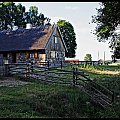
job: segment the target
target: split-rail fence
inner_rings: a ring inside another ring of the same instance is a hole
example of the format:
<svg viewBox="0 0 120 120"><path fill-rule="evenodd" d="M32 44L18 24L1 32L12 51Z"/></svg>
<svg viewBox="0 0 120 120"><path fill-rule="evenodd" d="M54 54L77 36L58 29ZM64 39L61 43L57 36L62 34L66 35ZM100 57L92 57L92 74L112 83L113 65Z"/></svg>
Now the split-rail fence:
<svg viewBox="0 0 120 120"><path fill-rule="evenodd" d="M44 62L39 65L37 65L29 63L24 63L6 64L4 67L5 74L2 75L7 76L18 76L27 79L35 79L41 82L51 83L62 84L69 85L73 85L73 86L78 88L83 91L88 95L89 95L93 103L100 105L102 108L106 108L107 106L112 105L113 102L115 98L115 96L114 92L101 85L97 83L89 77L90 76L82 71L77 70L79 69L73 67L73 69L71 70L65 70L64 71L63 66L59 67L49 67L49 63L48 62Z"/></svg>

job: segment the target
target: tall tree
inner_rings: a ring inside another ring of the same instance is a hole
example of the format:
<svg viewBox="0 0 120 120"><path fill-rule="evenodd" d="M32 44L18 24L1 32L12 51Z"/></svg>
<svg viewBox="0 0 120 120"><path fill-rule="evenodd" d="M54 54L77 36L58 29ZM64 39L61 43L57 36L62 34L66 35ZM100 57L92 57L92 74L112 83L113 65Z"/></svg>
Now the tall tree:
<svg viewBox="0 0 120 120"><path fill-rule="evenodd" d="M25 6L22 6L22 4L15 5L15 3L11 2L0 2L0 30L5 30L12 29L14 25L15 26L18 26L18 28L22 27L22 28L26 27L26 23L30 23L34 26L38 26L45 23L43 22L47 19L48 19L51 20L43 15L45 14L40 13L39 15L38 12L38 8L35 6L30 6L29 10L27 13L25 10Z"/></svg>
<svg viewBox="0 0 120 120"><path fill-rule="evenodd" d="M3 2L1 3L0 4L0 14L1 12L0 18L1 22L0 20L1 24L1 29L4 30L2 29L7 29L12 28L13 14L14 16L15 4L12 2Z"/></svg>
<svg viewBox="0 0 120 120"><path fill-rule="evenodd" d="M57 24L59 27L62 35L68 51L68 53L66 53L66 57L70 57L71 58L75 57L75 51L77 46L76 41L76 35L74 31L74 29L71 23L70 23L65 20L59 20L57 23Z"/></svg>
<svg viewBox="0 0 120 120"><path fill-rule="evenodd" d="M120 34L116 33L116 30L120 24L120 2L116 1L117 2L113 1L115 2L102 2L100 3L100 7L101 8L97 9L97 15L92 16L92 23L96 23L97 25L95 29L95 30L94 34L97 35L97 39L100 41L105 41L109 40L110 48L114 49L114 51L116 51L116 47L117 48L119 48L119 50L117 49L117 51L119 51L120 50L120 44L116 44L119 42L120 42ZM117 56L117 54L114 54L114 57L116 57L120 59L120 57ZM115 52L113 52L113 53L117 53ZM120 52L117 52L118 53Z"/></svg>
<svg viewBox="0 0 120 120"><path fill-rule="evenodd" d="M11 2L1 2L0 5L0 14L1 12L0 17L0 29L2 30L6 29L4 30L11 29L12 29L14 25L17 25L18 27L22 27L25 20L24 20L23 16L25 12L25 7L20 4L19 3L16 7L15 3Z"/></svg>
<svg viewBox="0 0 120 120"><path fill-rule="evenodd" d="M37 26L45 24L44 23L44 21L48 18L43 15L45 14L40 13L37 17Z"/></svg>
<svg viewBox="0 0 120 120"><path fill-rule="evenodd" d="M0 30L3 30L4 29L3 25L4 27L4 18L3 20L4 14L4 6L3 2L0 2L0 14L1 12L0 17Z"/></svg>
<svg viewBox="0 0 120 120"><path fill-rule="evenodd" d="M17 6L16 4L16 11L14 17L15 15L15 21L14 25L17 25L18 27L22 27L22 28L26 26L25 17L25 6L22 6L22 4L18 4Z"/></svg>
<svg viewBox="0 0 120 120"><path fill-rule="evenodd" d="M36 26L43 25L45 20L48 18L43 15L45 14L40 13L39 15L38 11L38 7L34 6L30 6L29 11L25 13L25 19L26 23L30 23L34 26Z"/></svg>
<svg viewBox="0 0 120 120"><path fill-rule="evenodd" d="M34 6L30 6L29 10L30 20L31 24L34 26L37 24L37 20L38 16L37 17L38 13L38 7Z"/></svg>

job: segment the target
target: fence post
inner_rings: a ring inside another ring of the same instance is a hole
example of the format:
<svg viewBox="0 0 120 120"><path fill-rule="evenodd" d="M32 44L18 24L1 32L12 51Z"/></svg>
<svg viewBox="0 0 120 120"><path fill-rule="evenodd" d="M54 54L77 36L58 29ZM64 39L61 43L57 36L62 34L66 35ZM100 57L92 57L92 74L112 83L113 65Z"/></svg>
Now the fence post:
<svg viewBox="0 0 120 120"><path fill-rule="evenodd" d="M73 66L73 86L75 86L75 68Z"/></svg>
<svg viewBox="0 0 120 120"><path fill-rule="evenodd" d="M113 90L112 98L112 102L114 102L115 98L115 92Z"/></svg>
<svg viewBox="0 0 120 120"><path fill-rule="evenodd" d="M62 68L62 60L61 62L61 70Z"/></svg>
<svg viewBox="0 0 120 120"><path fill-rule="evenodd" d="M8 68L8 64L4 64L5 66L5 76L8 76L9 74L9 73L8 70L9 72Z"/></svg>
<svg viewBox="0 0 120 120"><path fill-rule="evenodd" d="M31 72L33 72L33 62L31 62Z"/></svg>
<svg viewBox="0 0 120 120"><path fill-rule="evenodd" d="M79 60L78 62L78 67L79 65Z"/></svg>
<svg viewBox="0 0 120 120"><path fill-rule="evenodd" d="M78 69L76 68L75 80L75 84L77 85L77 75Z"/></svg>
<svg viewBox="0 0 120 120"><path fill-rule="evenodd" d="M28 70L28 64L26 64L26 71L25 78L27 78Z"/></svg>
<svg viewBox="0 0 120 120"><path fill-rule="evenodd" d="M7 76L7 64L3 64L5 65L5 76Z"/></svg>
<svg viewBox="0 0 120 120"><path fill-rule="evenodd" d="M48 61L48 70L49 68L49 59Z"/></svg>
<svg viewBox="0 0 120 120"><path fill-rule="evenodd" d="M26 80L29 76L30 70L29 66L29 62L27 65L26 74Z"/></svg>

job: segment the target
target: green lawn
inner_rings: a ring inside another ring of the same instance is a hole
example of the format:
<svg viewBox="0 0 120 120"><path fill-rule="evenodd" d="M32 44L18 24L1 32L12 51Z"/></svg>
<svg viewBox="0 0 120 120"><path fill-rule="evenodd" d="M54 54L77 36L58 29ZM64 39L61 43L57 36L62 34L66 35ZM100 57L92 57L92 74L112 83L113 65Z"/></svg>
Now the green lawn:
<svg viewBox="0 0 120 120"><path fill-rule="evenodd" d="M43 118L60 117L64 118L66 117L73 118L71 117L80 118L120 118L120 101L116 100L111 107L109 107L105 110L101 109L97 106L93 106L90 102L90 98L83 92L79 90L79 89L72 86L60 85L55 84L41 83L37 81L31 80L28 85L23 85L15 87L0 87L0 118ZM93 79L100 84L104 85L105 86L109 89L115 91L117 95L120 95L120 75L104 74L96 73L95 70L105 71L109 69L111 71L118 71L119 73L119 66L116 67L112 66L99 66L93 67L89 66L85 68L80 66L79 65L78 69L86 72L90 75L89 77ZM62 69L66 69L70 71L71 67L66 67Z"/></svg>

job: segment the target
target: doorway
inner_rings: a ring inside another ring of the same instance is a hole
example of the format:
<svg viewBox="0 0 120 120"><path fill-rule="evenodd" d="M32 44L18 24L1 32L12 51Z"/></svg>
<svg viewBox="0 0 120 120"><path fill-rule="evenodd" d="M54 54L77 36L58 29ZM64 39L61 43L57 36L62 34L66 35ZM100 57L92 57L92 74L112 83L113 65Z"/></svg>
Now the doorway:
<svg viewBox="0 0 120 120"><path fill-rule="evenodd" d="M16 53L12 53L12 63L16 63Z"/></svg>

